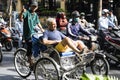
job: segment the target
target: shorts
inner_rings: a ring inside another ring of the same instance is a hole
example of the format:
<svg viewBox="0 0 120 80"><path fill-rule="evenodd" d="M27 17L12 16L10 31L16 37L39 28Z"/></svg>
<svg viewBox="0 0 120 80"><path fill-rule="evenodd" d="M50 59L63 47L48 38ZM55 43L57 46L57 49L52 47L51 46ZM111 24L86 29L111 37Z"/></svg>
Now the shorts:
<svg viewBox="0 0 120 80"><path fill-rule="evenodd" d="M55 47L55 49L59 52L67 52L72 51L71 47L70 49L68 45L64 46L60 43L62 42L58 43Z"/></svg>

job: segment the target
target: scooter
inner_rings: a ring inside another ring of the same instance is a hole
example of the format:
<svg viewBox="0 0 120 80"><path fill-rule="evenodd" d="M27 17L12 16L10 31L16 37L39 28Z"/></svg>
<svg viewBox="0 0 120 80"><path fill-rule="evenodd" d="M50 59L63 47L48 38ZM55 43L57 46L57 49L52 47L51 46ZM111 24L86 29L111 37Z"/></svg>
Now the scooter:
<svg viewBox="0 0 120 80"><path fill-rule="evenodd" d="M109 63L113 63L113 61L116 65L120 64L120 30L118 29L113 29L111 30L107 31L109 32L103 32L105 35L103 44L104 44L102 47L102 49L104 53L105 54L107 59L109 62Z"/></svg>
<svg viewBox="0 0 120 80"><path fill-rule="evenodd" d="M12 41L11 34L9 30L6 26L6 24L4 24L0 23L0 40L2 45L5 46L5 47L7 51L11 51L13 47Z"/></svg>

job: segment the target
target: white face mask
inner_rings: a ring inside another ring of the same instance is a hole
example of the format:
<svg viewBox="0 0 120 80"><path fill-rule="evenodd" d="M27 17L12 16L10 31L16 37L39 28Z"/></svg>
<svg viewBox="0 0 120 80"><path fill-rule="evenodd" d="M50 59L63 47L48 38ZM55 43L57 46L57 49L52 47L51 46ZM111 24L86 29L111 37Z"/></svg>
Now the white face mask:
<svg viewBox="0 0 120 80"><path fill-rule="evenodd" d="M79 21L79 17L75 18L74 19L74 20L72 21L77 22Z"/></svg>

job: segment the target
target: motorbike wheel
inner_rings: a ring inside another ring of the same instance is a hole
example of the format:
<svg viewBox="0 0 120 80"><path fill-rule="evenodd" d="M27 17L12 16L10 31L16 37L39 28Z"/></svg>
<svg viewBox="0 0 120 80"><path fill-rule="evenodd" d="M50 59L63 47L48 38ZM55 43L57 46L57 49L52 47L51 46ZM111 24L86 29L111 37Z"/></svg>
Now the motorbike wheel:
<svg viewBox="0 0 120 80"><path fill-rule="evenodd" d="M4 44L7 51L11 51L13 48L13 46L12 41L6 41Z"/></svg>
<svg viewBox="0 0 120 80"><path fill-rule="evenodd" d="M0 64L2 62L3 56L2 50L0 46Z"/></svg>
<svg viewBox="0 0 120 80"><path fill-rule="evenodd" d="M91 69L93 74L102 75L108 75L109 70L109 66L108 61L104 58L95 58L90 64Z"/></svg>

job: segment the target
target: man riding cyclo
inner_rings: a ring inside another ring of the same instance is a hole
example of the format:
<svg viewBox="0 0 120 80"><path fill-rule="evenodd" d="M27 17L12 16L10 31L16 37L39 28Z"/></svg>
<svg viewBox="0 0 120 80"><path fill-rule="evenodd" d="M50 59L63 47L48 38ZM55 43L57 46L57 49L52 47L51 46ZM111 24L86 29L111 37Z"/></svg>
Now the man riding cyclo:
<svg viewBox="0 0 120 80"><path fill-rule="evenodd" d="M41 41L43 45L53 45L53 46L57 51L63 53L61 52L66 52L73 51L79 54L86 53L90 52L89 51L89 50L85 44L80 40L73 40L70 38L64 35L64 34L57 30L57 27L55 18L48 18L47 21L47 26L48 26L47 30L46 30L43 32L42 41L40 40Z"/></svg>

